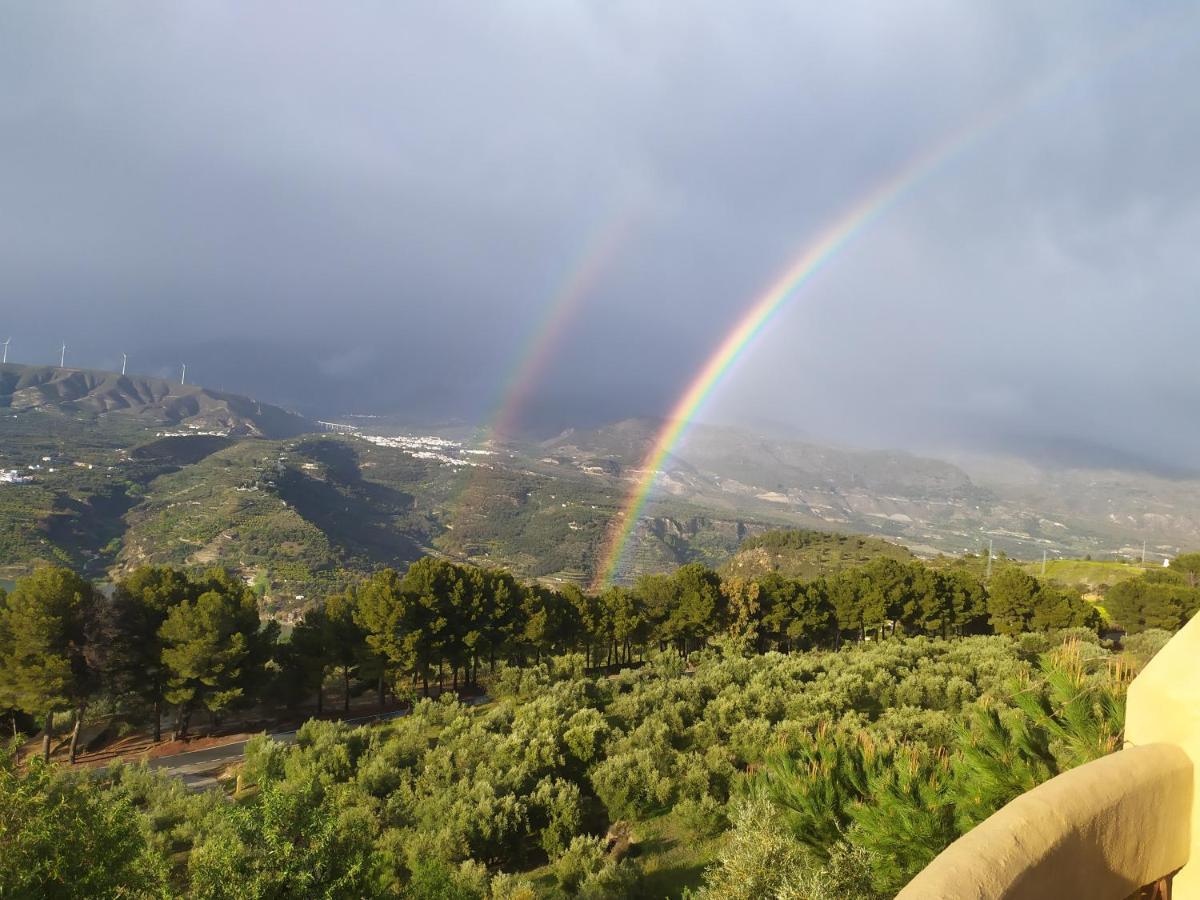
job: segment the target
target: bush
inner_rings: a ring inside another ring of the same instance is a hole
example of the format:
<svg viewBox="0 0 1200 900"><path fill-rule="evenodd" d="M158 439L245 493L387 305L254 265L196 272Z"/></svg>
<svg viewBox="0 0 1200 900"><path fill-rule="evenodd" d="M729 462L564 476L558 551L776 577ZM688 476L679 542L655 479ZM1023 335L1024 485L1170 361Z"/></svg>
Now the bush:
<svg viewBox="0 0 1200 900"><path fill-rule="evenodd" d="M646 748L611 755L592 770L591 779L595 792L614 820L619 819L643 817L668 807L674 792L674 786L669 768L668 753L656 753Z"/></svg>
<svg viewBox="0 0 1200 900"><path fill-rule="evenodd" d="M780 896L789 885L801 882L811 867L801 844L794 839L775 806L762 798L745 800L737 809L734 828L715 865L706 872L704 889L700 893L700 900L761 900Z"/></svg>
<svg viewBox="0 0 1200 900"><path fill-rule="evenodd" d="M641 879L641 872L632 860L623 860L617 863L608 862L598 871L588 876L578 888L577 895L582 900L610 900L635 896Z"/></svg>
<svg viewBox="0 0 1200 900"><path fill-rule="evenodd" d="M575 893L582 884L601 870L606 865L605 847L603 839L587 835L580 835L575 837L553 866L554 872L560 886L569 893Z"/></svg>
<svg viewBox="0 0 1200 900"><path fill-rule="evenodd" d="M111 791L101 790L90 781L35 760L22 772L10 751L0 756L0 846L4 855L0 863L0 897L29 897L56 896L102 897L113 896L148 897L159 895L165 889L167 868L164 858L150 848L143 822L127 800Z"/></svg>
<svg viewBox="0 0 1200 900"><path fill-rule="evenodd" d="M537 900L537 893L532 883L527 879L517 875L503 873L499 873L492 878L490 887L491 893L491 900Z"/></svg>
<svg viewBox="0 0 1200 900"><path fill-rule="evenodd" d="M313 896L355 898L365 895L370 881L370 836L361 829L347 827L338 818L315 782L268 784L252 803L233 807L215 823L191 853L188 863L191 897L226 898L231 885L238 885L239 896L249 898L287 896Z"/></svg>
<svg viewBox="0 0 1200 900"><path fill-rule="evenodd" d="M1171 632L1160 629L1149 629L1139 633L1126 635L1121 641L1122 650L1135 669L1140 669L1154 657L1157 653L1174 636Z"/></svg>
<svg viewBox="0 0 1200 900"><path fill-rule="evenodd" d="M289 751L287 747L264 733L253 736L247 743L244 753L244 761L241 772L245 781L253 785L263 785L280 780L284 776L286 759Z"/></svg>
<svg viewBox="0 0 1200 900"><path fill-rule="evenodd" d="M582 820L581 797L579 789L575 784L563 780L547 778L540 782L532 797L532 804L537 808L544 823L541 828L539 843L552 861L563 853L574 836L578 834Z"/></svg>
<svg viewBox="0 0 1200 900"><path fill-rule="evenodd" d="M486 870L480 864L464 863L458 868L437 860L426 860L417 864L403 895L412 900L487 900L489 890Z"/></svg>
<svg viewBox="0 0 1200 900"><path fill-rule="evenodd" d="M688 798L677 803L674 809L675 818L696 838L708 838L724 832L730 826L725 805L707 794L697 799Z"/></svg>

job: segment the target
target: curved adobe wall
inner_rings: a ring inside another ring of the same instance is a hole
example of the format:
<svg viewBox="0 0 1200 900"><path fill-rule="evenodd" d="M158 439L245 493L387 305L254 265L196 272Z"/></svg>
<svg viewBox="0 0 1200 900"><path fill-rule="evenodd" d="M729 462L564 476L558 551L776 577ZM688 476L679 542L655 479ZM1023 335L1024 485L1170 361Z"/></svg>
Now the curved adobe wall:
<svg viewBox="0 0 1200 900"><path fill-rule="evenodd" d="M897 896L897 900L1062 900L1067 897L1124 900L1141 887L1179 868L1187 861L1190 841L1187 825L1192 805L1193 766L1188 754L1174 744L1159 743L1129 748L1062 774L1020 796L947 848Z"/></svg>
<svg viewBox="0 0 1200 900"><path fill-rule="evenodd" d="M1200 776L1200 614L1192 618L1145 667L1129 688L1125 728L1126 747L1134 747L1166 742L1177 746L1190 757L1196 772ZM1191 831L1191 861L1173 880L1173 897L1177 900L1200 900L1200 802L1194 802L1188 821L1180 824L1181 831Z"/></svg>

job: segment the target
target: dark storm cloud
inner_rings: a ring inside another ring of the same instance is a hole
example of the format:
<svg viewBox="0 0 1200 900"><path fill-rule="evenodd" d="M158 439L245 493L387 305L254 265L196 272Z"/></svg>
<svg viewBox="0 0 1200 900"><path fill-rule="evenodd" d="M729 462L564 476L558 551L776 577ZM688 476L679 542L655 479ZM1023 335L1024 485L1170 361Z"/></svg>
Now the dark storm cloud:
<svg viewBox="0 0 1200 900"><path fill-rule="evenodd" d="M578 312L524 418L542 428L662 412L758 291L837 212L963 120L1174 12L1153 4L600 3L5 5L0 16L0 331L14 333L11 359L48 362L63 339L77 365L117 365L124 349L139 371L171 373L185 360L196 380L320 412L398 412L431 419L486 416L546 307L593 235L625 216L631 223L622 251ZM1190 360L1197 325L1197 81L1200 53L1171 26L1022 112L906 198L809 286L726 382L705 414L711 419L773 420L817 436L914 447L1081 448L1079 455L1184 466L1200 447L1200 431L1181 414L1200 377Z"/></svg>

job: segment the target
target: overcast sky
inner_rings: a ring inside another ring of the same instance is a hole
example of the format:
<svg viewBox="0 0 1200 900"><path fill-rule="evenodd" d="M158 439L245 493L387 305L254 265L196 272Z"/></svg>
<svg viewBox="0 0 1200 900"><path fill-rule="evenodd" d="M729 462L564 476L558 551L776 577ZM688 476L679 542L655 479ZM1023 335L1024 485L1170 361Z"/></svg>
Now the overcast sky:
<svg viewBox="0 0 1200 900"><path fill-rule="evenodd" d="M703 416L851 443L933 450L958 447L1150 466L1192 467L1200 449L1198 338L1200 331L1200 18L1178 18L1185 4L1077 2L656 2L42 3L0 2L0 331L13 336L10 361L50 363L65 339L70 363L114 367L128 350L133 370L165 374L185 360L195 380L319 413L396 412L424 419L487 417L561 287L601 235L616 243L563 331L520 421L545 428L664 413L716 344L781 269L847 207L947 134L1033 90L1034 97L906 194L799 293L721 386Z"/></svg>

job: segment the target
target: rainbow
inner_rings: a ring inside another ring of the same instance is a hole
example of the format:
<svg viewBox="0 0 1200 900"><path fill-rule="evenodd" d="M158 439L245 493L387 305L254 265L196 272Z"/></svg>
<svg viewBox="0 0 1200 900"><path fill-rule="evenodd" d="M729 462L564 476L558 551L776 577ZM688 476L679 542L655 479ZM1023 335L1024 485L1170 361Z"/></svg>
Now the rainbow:
<svg viewBox="0 0 1200 900"><path fill-rule="evenodd" d="M593 228L543 308L536 327L531 330L506 377L501 380L494 411L477 430L471 441L476 450L511 437L534 388L560 348L564 337L587 297L595 291L598 283L631 234L635 217L630 206L614 214L610 213L598 226ZM482 493L487 491L489 466L469 469L445 507L447 517L452 519L483 505Z"/></svg>
<svg viewBox="0 0 1200 900"><path fill-rule="evenodd" d="M540 325L531 332L508 377L504 381L495 410L483 432L484 438L503 439L510 436L535 386L558 350L569 326L617 254L628 240L633 224L633 216L628 210L607 219L584 244L580 253L546 306Z"/></svg>
<svg viewBox="0 0 1200 900"><path fill-rule="evenodd" d="M1094 70L1146 45L1150 39L1165 30L1171 23L1158 20L1150 27L1139 29L1082 64L1073 66L969 119L965 125L948 133L931 148L917 155L838 216L824 231L817 235L755 301L713 351L668 414L642 464L637 477L611 525L596 568L593 589L598 590L610 585L617 575L631 537L666 460L682 440L691 422L756 338L804 285L912 190L974 144L1014 116Z"/></svg>

